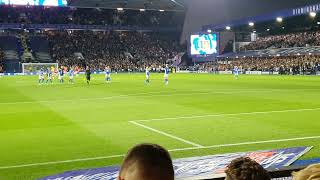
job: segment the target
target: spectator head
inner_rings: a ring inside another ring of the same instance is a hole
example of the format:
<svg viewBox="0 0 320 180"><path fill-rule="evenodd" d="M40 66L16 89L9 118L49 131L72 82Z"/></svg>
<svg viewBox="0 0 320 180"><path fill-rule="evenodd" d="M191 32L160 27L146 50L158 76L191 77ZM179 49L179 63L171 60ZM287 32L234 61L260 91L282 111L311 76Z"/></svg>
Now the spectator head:
<svg viewBox="0 0 320 180"><path fill-rule="evenodd" d="M315 165L311 165L304 169L300 171L296 172L293 173L293 179L296 180L319 180L320 178L320 164L313 164Z"/></svg>
<svg viewBox="0 0 320 180"><path fill-rule="evenodd" d="M132 148L127 154L122 164L119 174L118 180L174 180L174 173L172 161L170 156L167 150L160 146L155 144L141 144Z"/></svg>
<svg viewBox="0 0 320 180"><path fill-rule="evenodd" d="M259 164L253 160L247 157L242 157L240 158L234 159L228 166L227 170L225 171L226 173L226 180L270 180L271 178L268 172Z"/></svg>

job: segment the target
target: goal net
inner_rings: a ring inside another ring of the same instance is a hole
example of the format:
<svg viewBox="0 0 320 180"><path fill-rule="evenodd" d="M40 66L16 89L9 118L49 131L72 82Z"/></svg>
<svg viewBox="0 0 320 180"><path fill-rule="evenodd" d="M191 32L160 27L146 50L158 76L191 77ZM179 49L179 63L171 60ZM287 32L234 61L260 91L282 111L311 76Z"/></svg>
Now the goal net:
<svg viewBox="0 0 320 180"><path fill-rule="evenodd" d="M32 73L36 73L40 71L42 68L45 72L48 69L54 69L52 68L57 69L58 67L58 63L22 63L22 73L27 74Z"/></svg>

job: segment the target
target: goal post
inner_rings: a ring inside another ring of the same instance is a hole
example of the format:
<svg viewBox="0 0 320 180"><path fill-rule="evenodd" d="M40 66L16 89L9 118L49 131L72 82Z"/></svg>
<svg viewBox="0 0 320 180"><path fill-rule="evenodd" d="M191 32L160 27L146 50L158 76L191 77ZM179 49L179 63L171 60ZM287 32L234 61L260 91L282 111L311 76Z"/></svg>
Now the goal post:
<svg viewBox="0 0 320 180"><path fill-rule="evenodd" d="M58 67L58 63L22 63L22 73L25 74L30 74L39 72L41 69L46 70L49 68L50 69L55 68L53 69L57 69Z"/></svg>

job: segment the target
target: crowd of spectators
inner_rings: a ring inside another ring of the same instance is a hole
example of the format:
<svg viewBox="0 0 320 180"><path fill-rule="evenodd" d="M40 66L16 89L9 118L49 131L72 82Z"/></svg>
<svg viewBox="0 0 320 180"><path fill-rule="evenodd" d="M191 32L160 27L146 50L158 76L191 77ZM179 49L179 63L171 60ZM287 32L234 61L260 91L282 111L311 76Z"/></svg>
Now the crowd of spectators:
<svg viewBox="0 0 320 180"><path fill-rule="evenodd" d="M0 73L3 72L4 68L4 53L1 49L0 47Z"/></svg>
<svg viewBox="0 0 320 180"><path fill-rule="evenodd" d="M50 31L47 34L51 50L51 55L53 59L63 66L79 66L83 68L87 65L96 70L103 70L106 66L110 66L115 71L138 71L142 70L147 66L154 69L164 65L168 59L171 59L180 52L184 52L185 50L178 42L177 36L165 33L141 32L116 32L118 31L106 32L78 31L70 32L62 31L64 32Z"/></svg>
<svg viewBox="0 0 320 180"><path fill-rule="evenodd" d="M256 57L234 58L230 58L222 60L200 64L194 67L197 70L214 72L219 71L232 71L236 65L239 67L241 71L245 72L246 71L260 71L275 72L279 72L279 74L290 74L294 75L303 74L316 74L316 72L320 70L320 56L314 55L308 55L304 56L300 56L274 57Z"/></svg>
<svg viewBox="0 0 320 180"><path fill-rule="evenodd" d="M120 11L111 9L87 8L84 9L80 8L58 7L27 6L6 6L0 5L0 23L11 23L34 24L64 24L87 25L112 25L135 26L141 27L142 26L150 27L153 26L160 26L164 27L173 26L175 27L180 26L181 28L184 18L183 12L163 11L165 12L155 11L147 11L141 12L138 10L128 10Z"/></svg>
<svg viewBox="0 0 320 180"><path fill-rule="evenodd" d="M263 37L258 37L256 41L244 46L241 50L258 50L272 48L288 48L297 47L316 46L320 46L320 31L312 31L308 32L300 32L282 35L269 36Z"/></svg>

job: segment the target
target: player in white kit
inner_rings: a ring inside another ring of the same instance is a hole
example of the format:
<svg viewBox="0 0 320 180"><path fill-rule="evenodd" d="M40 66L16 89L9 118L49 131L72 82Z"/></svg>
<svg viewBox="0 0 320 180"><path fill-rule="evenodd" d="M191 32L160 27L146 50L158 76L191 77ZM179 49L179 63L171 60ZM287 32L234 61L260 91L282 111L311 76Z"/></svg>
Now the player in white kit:
<svg viewBox="0 0 320 180"><path fill-rule="evenodd" d="M70 67L69 74L69 83L73 84L74 82L74 70L71 68Z"/></svg>
<svg viewBox="0 0 320 180"><path fill-rule="evenodd" d="M107 83L111 83L111 71L109 66L108 65L105 69L105 80Z"/></svg>
<svg viewBox="0 0 320 180"><path fill-rule="evenodd" d="M150 83L150 72L149 67L146 67L145 72L146 78L145 83L148 84Z"/></svg>
<svg viewBox="0 0 320 180"><path fill-rule="evenodd" d="M237 80L239 77L239 70L238 66L234 66L234 76Z"/></svg>
<svg viewBox="0 0 320 180"><path fill-rule="evenodd" d="M165 85L168 85L169 81L168 80L170 70L169 69L168 65L167 64L165 68L164 77Z"/></svg>

